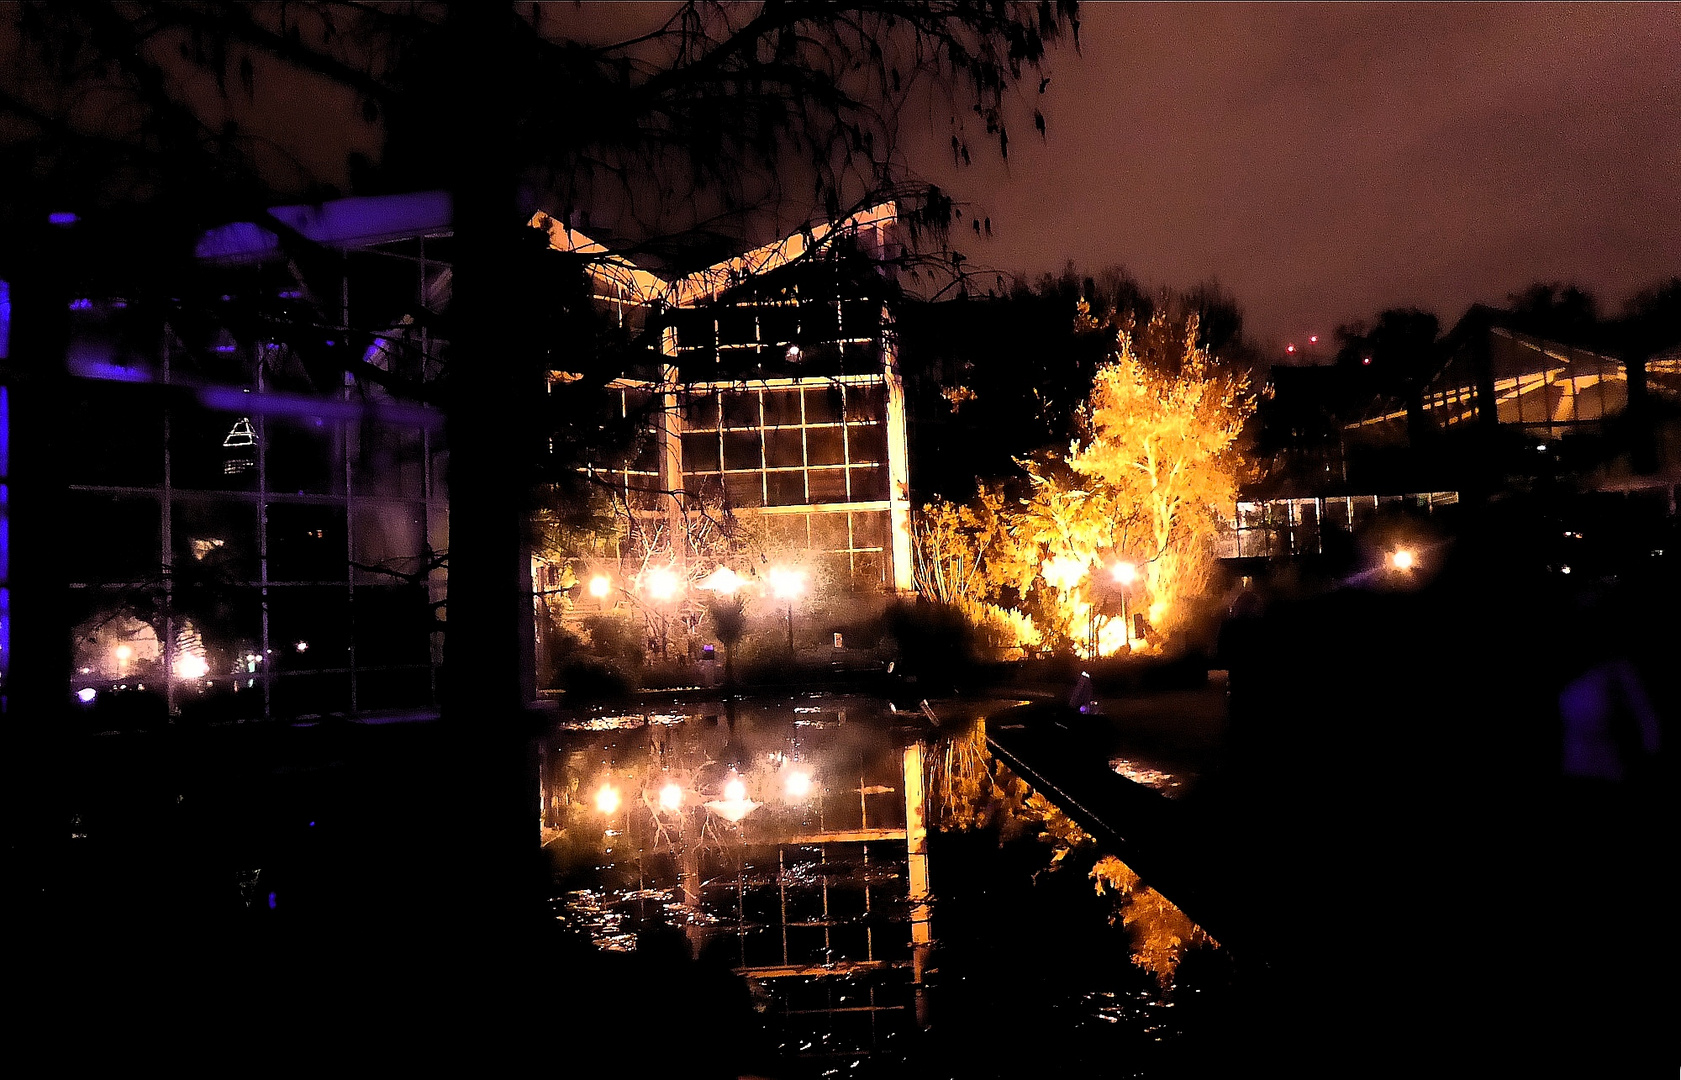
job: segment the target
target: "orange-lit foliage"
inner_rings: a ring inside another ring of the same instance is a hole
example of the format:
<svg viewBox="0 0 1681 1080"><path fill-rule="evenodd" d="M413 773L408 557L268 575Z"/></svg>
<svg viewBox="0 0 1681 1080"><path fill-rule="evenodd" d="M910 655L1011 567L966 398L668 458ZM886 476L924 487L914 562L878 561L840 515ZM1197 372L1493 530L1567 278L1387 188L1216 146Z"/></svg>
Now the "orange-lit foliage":
<svg viewBox="0 0 1681 1080"><path fill-rule="evenodd" d="M979 623L1014 631L1017 645L1029 647L1042 642L1076 649L1111 654L1129 642L1122 613L1146 615L1150 628L1148 647L1177 629L1209 579L1217 530L1235 501L1243 461L1236 444L1254 405L1245 376L1220 368L1197 342L1197 316L1176 320L1159 311L1140 332L1130 321L1097 320L1083 300L1075 317L1078 331L1115 333L1115 351L1099 370L1081 417L1081 430L1065 451L1022 461L1031 489L1026 499L1008 500L998 488L987 488L966 508L938 502L923 509L918 528L919 583L925 594L954 603ZM1111 571L1123 561L1138 567L1138 579L1128 586L1116 582Z"/></svg>
<svg viewBox="0 0 1681 1080"><path fill-rule="evenodd" d="M1118 907L1114 916L1130 931L1132 946L1131 958L1136 965L1153 973L1164 986L1170 981L1186 949L1199 944L1218 944L1179 909L1158 892L1143 883L1136 873L1118 859L1107 855L1098 859L1090 873L1099 895L1112 894Z"/></svg>

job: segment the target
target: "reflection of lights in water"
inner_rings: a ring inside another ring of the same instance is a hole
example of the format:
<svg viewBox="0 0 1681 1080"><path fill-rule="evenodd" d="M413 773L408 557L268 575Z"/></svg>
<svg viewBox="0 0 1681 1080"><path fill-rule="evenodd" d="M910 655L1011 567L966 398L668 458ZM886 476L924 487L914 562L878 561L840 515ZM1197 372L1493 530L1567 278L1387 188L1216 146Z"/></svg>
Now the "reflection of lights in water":
<svg viewBox="0 0 1681 1080"><path fill-rule="evenodd" d="M743 798L739 799L713 800L706 803L706 808L715 815L733 823L741 821L750 813L758 808L760 804Z"/></svg>
<svg viewBox="0 0 1681 1080"><path fill-rule="evenodd" d="M604 783L597 791L595 797L595 805L597 810L604 814L614 813L620 805L620 793L613 785Z"/></svg>
<svg viewBox="0 0 1681 1080"><path fill-rule="evenodd" d="M1180 781L1172 774L1123 758L1117 758L1110 762L1111 769L1116 773L1136 783L1159 790L1180 787Z"/></svg>
<svg viewBox="0 0 1681 1080"><path fill-rule="evenodd" d="M794 799L805 799L811 791L811 777L808 771L801 769L794 769L787 777L785 787L788 797Z"/></svg>
<svg viewBox="0 0 1681 1080"><path fill-rule="evenodd" d="M674 812L681 807L683 800L683 792L681 787L675 783L668 783L661 788L658 798L660 809L669 812Z"/></svg>

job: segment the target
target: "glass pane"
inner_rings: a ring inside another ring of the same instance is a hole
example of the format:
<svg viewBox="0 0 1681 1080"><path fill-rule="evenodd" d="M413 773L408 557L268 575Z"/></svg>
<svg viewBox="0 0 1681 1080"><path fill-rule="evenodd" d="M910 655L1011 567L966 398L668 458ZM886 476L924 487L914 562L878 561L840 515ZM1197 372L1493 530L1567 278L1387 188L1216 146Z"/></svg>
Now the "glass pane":
<svg viewBox="0 0 1681 1080"><path fill-rule="evenodd" d="M839 305L833 301L809 301L800 305L800 330L803 338L809 342L827 341L837 337L839 329Z"/></svg>
<svg viewBox="0 0 1681 1080"><path fill-rule="evenodd" d="M255 418L184 408L175 410L170 417L169 453L172 482L177 487L206 489L257 490L259 445L262 436L262 424Z"/></svg>
<svg viewBox="0 0 1681 1080"><path fill-rule="evenodd" d="M431 614L424 589L402 586L357 586L353 599L358 667L415 664L427 664L430 654Z"/></svg>
<svg viewBox="0 0 1681 1080"><path fill-rule="evenodd" d="M254 581L259 577L257 506L251 501L212 497L207 499L175 500L172 505L171 534L176 577L190 575L201 579L227 581Z"/></svg>
<svg viewBox="0 0 1681 1080"><path fill-rule="evenodd" d="M716 310L719 345L737 345L757 342L756 329L753 309L748 308L724 307Z"/></svg>
<svg viewBox="0 0 1681 1080"><path fill-rule="evenodd" d="M723 445L724 465L725 469L756 469L762 467L763 461L761 454L760 436L757 431L746 432L730 431L723 434Z"/></svg>
<svg viewBox="0 0 1681 1080"><path fill-rule="evenodd" d="M382 496L417 498L424 497L424 447L422 433L418 430L365 421L352 429L357 438L353 461L354 478L359 490L373 490Z"/></svg>
<svg viewBox="0 0 1681 1080"><path fill-rule="evenodd" d="M116 497L101 493L72 491L66 494L62 538L65 559L72 580L88 583L161 583L162 568L161 501L144 497Z"/></svg>
<svg viewBox="0 0 1681 1080"><path fill-rule="evenodd" d="M766 464L770 467L800 467L804 465L804 441L802 432L798 427L785 429L774 429L766 431Z"/></svg>
<svg viewBox="0 0 1681 1080"><path fill-rule="evenodd" d="M269 580L274 581L346 581L348 568L345 508L341 506L270 504L268 508L269 545Z"/></svg>
<svg viewBox="0 0 1681 1080"><path fill-rule="evenodd" d="M815 513L810 515L811 543L812 551L845 551L850 545L848 515L844 513Z"/></svg>
<svg viewBox="0 0 1681 1080"><path fill-rule="evenodd" d="M772 472L767 474L767 484L768 488L767 505L799 505L806 502L804 470L792 470L784 472Z"/></svg>
<svg viewBox="0 0 1681 1080"><path fill-rule="evenodd" d="M847 426L848 450L850 461L854 463L865 462L882 462L887 460L886 429L885 425L868 425L852 424Z"/></svg>
<svg viewBox="0 0 1681 1080"><path fill-rule="evenodd" d="M764 423L768 426L796 426L802 423L802 416L799 391L766 391L763 395Z"/></svg>
<svg viewBox="0 0 1681 1080"><path fill-rule="evenodd" d="M862 338L871 337L878 333L881 313L881 302L872 299L842 300L842 336L848 338Z"/></svg>
<svg viewBox="0 0 1681 1080"><path fill-rule="evenodd" d="M757 429L760 425L759 397L755 392L738 392L722 395L722 405L725 424L728 428L741 429Z"/></svg>
<svg viewBox="0 0 1681 1080"><path fill-rule="evenodd" d="M808 471L808 488L812 502L846 502L845 468L824 469L812 469Z"/></svg>
<svg viewBox="0 0 1681 1080"><path fill-rule="evenodd" d="M724 479L726 501L730 506L739 507L759 506L764 504L763 473L755 471L747 473L726 473Z"/></svg>
<svg viewBox="0 0 1681 1080"><path fill-rule="evenodd" d="M163 412L146 388L123 385L89 383L78 386L69 406L76 425L72 434L61 442L67 481L80 484L149 486L160 484L163 477Z"/></svg>
<svg viewBox="0 0 1681 1080"><path fill-rule="evenodd" d="M685 405L683 415L686 426L698 429L716 429L719 425L719 402L717 396L712 394L696 394L691 396Z"/></svg>
<svg viewBox="0 0 1681 1080"><path fill-rule="evenodd" d="M381 574L380 569L406 574L421 574L425 563L424 544L425 515L423 505L381 501L359 501L355 508L354 561L362 567L379 568L354 570L355 580L388 585L394 581L390 574Z"/></svg>
<svg viewBox="0 0 1681 1080"><path fill-rule="evenodd" d="M842 395L840 386L826 386L815 388L808 388L805 392L805 422L809 424L841 422Z"/></svg>
<svg viewBox="0 0 1681 1080"><path fill-rule="evenodd" d="M269 418L262 427L269 441L266 456L269 489L276 492L325 494L343 490L342 466L334 449L340 425L317 417L298 420Z"/></svg>
<svg viewBox="0 0 1681 1080"><path fill-rule="evenodd" d="M716 472L720 467L720 449L719 436L713 431L698 433L685 433L681 438L683 461L683 467L685 474L697 472Z"/></svg>
<svg viewBox="0 0 1681 1080"><path fill-rule="evenodd" d="M838 426L806 428L807 462L812 465L844 464L845 454L843 429Z"/></svg>
<svg viewBox="0 0 1681 1080"><path fill-rule="evenodd" d="M351 625L348 588L344 586L272 586L269 590L269 626L274 668L278 671L348 668Z"/></svg>
<svg viewBox="0 0 1681 1080"><path fill-rule="evenodd" d="M865 501L884 500L888 498L888 480L886 467L881 465L850 468L851 478L851 499L855 501Z"/></svg>
<svg viewBox="0 0 1681 1080"><path fill-rule="evenodd" d="M855 513L851 515L853 548L886 548L890 535L889 514L885 511Z"/></svg>

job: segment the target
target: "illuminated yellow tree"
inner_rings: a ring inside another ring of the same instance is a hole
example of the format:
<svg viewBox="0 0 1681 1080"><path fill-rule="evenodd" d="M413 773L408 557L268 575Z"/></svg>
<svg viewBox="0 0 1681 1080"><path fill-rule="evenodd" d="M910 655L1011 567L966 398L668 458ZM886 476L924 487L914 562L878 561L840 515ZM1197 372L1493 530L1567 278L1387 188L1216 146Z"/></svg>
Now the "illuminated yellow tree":
<svg viewBox="0 0 1681 1080"><path fill-rule="evenodd" d="M1254 404L1244 375L1221 369L1197 342L1197 318L1192 314L1179 326L1160 310L1137 336L1129 322L1116 327L1116 346L1109 362L1098 370L1084 419L1085 431L1071 445L1066 462L1071 482L1086 494L1081 534L1095 547L1089 554L1076 545L1047 544L1048 554L1095 562L1101 557L1138 564L1144 576L1138 590L1151 623L1165 631L1176 625L1183 600L1202 591L1213 563L1213 540L1224 516L1234 504L1243 461L1236 445ZM1082 330L1095 331L1114 322L1100 323L1082 301L1076 320ZM1059 494L1055 473L1039 485L1045 501ZM1138 336L1146 343L1142 352L1133 344Z"/></svg>
<svg viewBox="0 0 1681 1080"><path fill-rule="evenodd" d="M1198 342L1197 316L1175 317L1160 309L1141 330L1128 319L1097 319L1081 300L1075 326L1082 333L1113 332L1115 349L1096 373L1090 397L1081 410L1079 433L1064 453L1047 453L1022 461L1028 489L1012 499L987 486L967 508L940 502L923 508L918 520L919 587L924 594L956 605L974 620L1014 633L1023 647L1039 644L1112 654L1127 642L1121 604L1148 617L1154 641L1172 632L1188 613L1184 601L1202 591L1213 565L1213 541L1235 502L1243 461L1236 445L1254 406L1245 374L1221 368ZM1136 569L1137 580L1118 582L1112 572L1125 563Z"/></svg>

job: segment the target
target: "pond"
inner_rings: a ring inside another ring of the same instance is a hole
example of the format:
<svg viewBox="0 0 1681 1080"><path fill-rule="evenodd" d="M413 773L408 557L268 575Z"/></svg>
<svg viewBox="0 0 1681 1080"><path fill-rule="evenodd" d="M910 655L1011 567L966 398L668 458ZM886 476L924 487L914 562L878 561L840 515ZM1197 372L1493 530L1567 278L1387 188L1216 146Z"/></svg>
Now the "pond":
<svg viewBox="0 0 1681 1080"><path fill-rule="evenodd" d="M945 712L971 714L935 725L870 697L811 696L769 701L731 701L670 711L596 716L564 725L545 742L541 762L544 839L554 873L553 914L566 931L599 950L659 957L718 1003L733 996L742 1006L708 1049L735 1071L787 1077L1017 1074L1013 1062L1030 1060L1046 1074L1161 1075L1219 1021L1215 1004L1230 981L1228 959L1217 943L986 751L984 703Z"/></svg>

